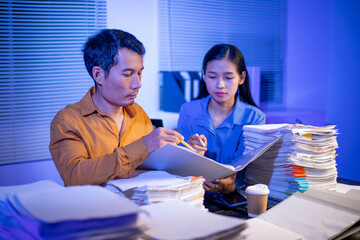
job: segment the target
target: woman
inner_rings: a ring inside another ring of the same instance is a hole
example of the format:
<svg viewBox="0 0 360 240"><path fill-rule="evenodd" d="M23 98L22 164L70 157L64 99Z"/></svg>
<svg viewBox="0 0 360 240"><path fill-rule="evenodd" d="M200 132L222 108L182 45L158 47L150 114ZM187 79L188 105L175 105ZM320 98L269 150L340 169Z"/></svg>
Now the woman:
<svg viewBox="0 0 360 240"><path fill-rule="evenodd" d="M249 79L243 55L237 47L229 44L219 44L212 47L206 54L203 61L202 70L202 80L200 88L200 99L187 103L183 104L180 110L180 114L178 124L178 129L188 142L197 152L217 161L221 163L228 164L242 156L244 149L244 143L242 134L243 126L246 125L265 124L265 115L256 105L251 97ZM244 176L244 170L223 179L219 179L214 183L205 181L204 188L206 191L228 193L232 192L243 184ZM203 146L201 142L205 143Z"/></svg>

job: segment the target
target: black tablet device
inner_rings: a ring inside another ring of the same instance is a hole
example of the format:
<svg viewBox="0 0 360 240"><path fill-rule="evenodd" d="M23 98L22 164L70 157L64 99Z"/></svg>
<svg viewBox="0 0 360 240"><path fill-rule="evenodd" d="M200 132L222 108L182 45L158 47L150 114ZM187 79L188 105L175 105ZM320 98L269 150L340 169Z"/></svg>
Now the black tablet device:
<svg viewBox="0 0 360 240"><path fill-rule="evenodd" d="M246 205L246 198L236 191L233 192L228 194L218 193L205 192L205 201L207 201L213 204L219 205L223 207L230 208L240 207L241 206Z"/></svg>

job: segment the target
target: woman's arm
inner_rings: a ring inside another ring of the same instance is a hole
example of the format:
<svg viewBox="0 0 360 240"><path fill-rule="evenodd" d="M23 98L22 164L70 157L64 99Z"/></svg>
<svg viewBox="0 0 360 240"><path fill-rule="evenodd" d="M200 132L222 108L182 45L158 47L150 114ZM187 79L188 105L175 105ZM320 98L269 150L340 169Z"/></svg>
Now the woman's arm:
<svg viewBox="0 0 360 240"><path fill-rule="evenodd" d="M215 183L207 181L205 181L203 185L205 190L206 191L218 193L230 193L234 191L235 191L236 187L235 181L236 177L236 173L233 174L223 179L217 179L215 182Z"/></svg>

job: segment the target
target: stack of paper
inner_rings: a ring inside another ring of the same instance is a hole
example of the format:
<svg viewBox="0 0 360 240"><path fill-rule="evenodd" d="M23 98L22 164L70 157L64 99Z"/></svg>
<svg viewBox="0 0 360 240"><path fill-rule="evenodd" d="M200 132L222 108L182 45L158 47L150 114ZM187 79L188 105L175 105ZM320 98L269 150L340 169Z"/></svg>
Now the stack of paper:
<svg viewBox="0 0 360 240"><path fill-rule="evenodd" d="M172 200L180 200L201 208L204 209L203 203L204 197L204 191L203 186L204 178L200 177L182 177L170 174L164 171L141 171L137 170L135 174L136 176L125 179L120 179L109 181L106 188L114 191L123 193L136 203L144 205Z"/></svg>
<svg viewBox="0 0 360 240"><path fill-rule="evenodd" d="M0 236L6 239L32 239L32 237L28 234L26 232L21 226L11 211L7 208L6 203L6 198L8 194L13 193L11 194L22 192L29 192L40 189L61 188L64 187L52 181L46 180L44 181L39 181L34 183L21 185L11 186L4 186L0 187Z"/></svg>
<svg viewBox="0 0 360 240"><path fill-rule="evenodd" d="M335 158L338 145L336 138L337 131L333 125L321 127L309 126L298 124L269 124L265 125L249 125L244 127L245 148L245 153L254 149L276 138L280 137L282 138L255 161L249 164L246 173L247 186L258 183L268 184L270 191L269 197L279 200L283 200L292 194L298 191L303 192L309 188L322 189L334 189L336 185L337 172Z"/></svg>
<svg viewBox="0 0 360 240"><path fill-rule="evenodd" d="M2 206L6 210L6 214L2 214L2 218L0 222L1 236L12 239L95 239L101 237L101 239L107 238L116 239L122 238L131 239L135 239L142 233L143 227L136 225L137 218L140 208L129 200L98 186L82 186L66 187L56 186L52 187L47 187L42 189L19 191L19 188L12 189L7 187L8 192ZM44 184L30 184L29 189L33 188L33 185L39 186Z"/></svg>

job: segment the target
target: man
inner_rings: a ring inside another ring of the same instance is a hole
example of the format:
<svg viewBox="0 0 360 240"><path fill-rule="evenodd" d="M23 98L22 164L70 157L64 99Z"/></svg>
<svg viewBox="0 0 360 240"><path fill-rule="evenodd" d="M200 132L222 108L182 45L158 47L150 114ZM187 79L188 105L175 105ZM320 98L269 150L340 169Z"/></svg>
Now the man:
<svg viewBox="0 0 360 240"><path fill-rule="evenodd" d="M145 50L142 43L129 33L120 30L110 29L105 29L88 39L83 48L84 60L88 72L93 79L95 84L79 102L67 106L58 112L52 121L50 133L51 137L49 148L55 164L66 186L89 184L101 185L107 181L118 178L127 178L141 163L145 161L150 153L167 144L178 144L180 140L183 140L183 136L173 130L162 128L153 129L150 119L139 105L133 103L141 86L141 74L143 70L143 57Z"/></svg>

